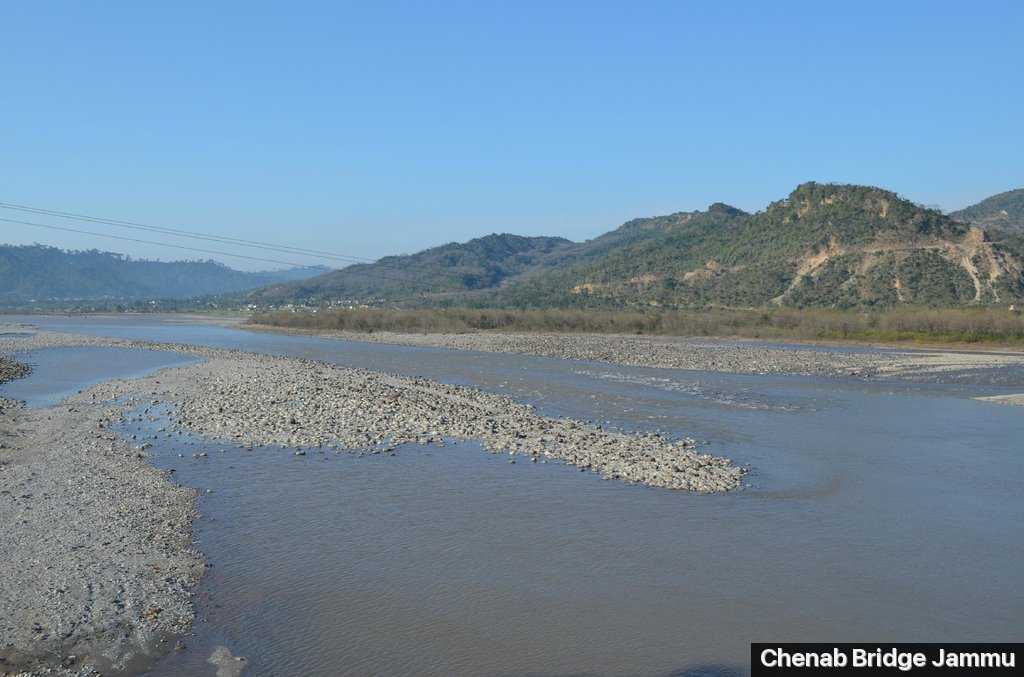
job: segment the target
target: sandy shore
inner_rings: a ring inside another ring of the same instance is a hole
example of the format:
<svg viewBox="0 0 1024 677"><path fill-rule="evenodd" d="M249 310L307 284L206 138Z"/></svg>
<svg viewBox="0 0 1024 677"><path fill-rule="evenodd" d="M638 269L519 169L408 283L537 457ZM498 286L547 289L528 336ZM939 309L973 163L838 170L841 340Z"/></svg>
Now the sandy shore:
<svg viewBox="0 0 1024 677"><path fill-rule="evenodd" d="M161 639L186 630L192 621L191 589L203 571L202 557L191 546L191 525L195 515L195 495L146 462L149 442L124 440L109 429L129 415L154 415L168 406L172 414L160 436L186 431L251 448L274 445L292 448L292 453L395 453L396 445L410 443L440 446L479 439L490 452L507 454L510 462L563 462L608 479L697 492L729 491L740 486L744 471L727 459L699 453L692 440L616 431L574 419L546 417L506 397L458 386L305 360L183 345L39 332L32 336L0 338L0 355L49 347L102 346L174 350L206 358L198 364L165 369L144 378L111 380L82 392L51 408L28 409L5 400L0 425L5 446L0 450L0 528L7 537L5 554L11 563L0 587L0 673L85 675L93 668L123 667L159 647Z"/></svg>
<svg viewBox="0 0 1024 677"><path fill-rule="evenodd" d="M904 377L924 374L1012 365L1024 365L1024 354L1004 352L960 352L948 350L846 350L834 345L823 351L812 346L770 347L755 341L629 335L514 333L412 334L388 332L316 332L263 325L232 325L241 328L262 331L313 335L344 340L489 352L525 354L563 359L605 362L640 367L671 368L751 374L790 374L824 376L871 376L882 375Z"/></svg>

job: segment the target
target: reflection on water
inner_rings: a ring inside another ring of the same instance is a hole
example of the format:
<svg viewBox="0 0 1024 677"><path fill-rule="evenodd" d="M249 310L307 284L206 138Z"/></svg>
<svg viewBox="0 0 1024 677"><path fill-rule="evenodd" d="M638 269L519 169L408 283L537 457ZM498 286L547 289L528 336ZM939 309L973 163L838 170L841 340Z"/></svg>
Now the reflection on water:
<svg viewBox="0 0 1024 677"><path fill-rule="evenodd" d="M82 347L78 348L48 348L17 355L20 361L31 366L33 370L31 378L12 381L0 386L0 396L26 402L27 406L38 407L52 405L82 389L112 378L126 378L137 377L165 367L179 366L195 362L195 358L165 351L136 350L100 347Z"/></svg>
<svg viewBox="0 0 1024 677"><path fill-rule="evenodd" d="M208 660L219 646L247 659L246 675L326 675L407 674L442 675L746 675L750 641L1014 641L1024 612L1024 458L1024 410L969 400L996 390L955 383L908 384L790 377L749 377L583 364L519 356L462 353L245 333L216 327L166 324L148 320L82 324L92 332L266 350L466 383L531 401L542 411L701 438L708 449L753 466L749 487L733 494L705 496L627 485L556 464L512 464L469 443L437 449L403 446L395 456L293 455L285 450L250 451L193 439L160 439L152 451L157 465L176 468L176 480L202 490L198 543L213 565L200 587L199 621L185 651L168 656L152 675L215 675ZM132 434L147 434L164 423L132 421Z"/></svg>

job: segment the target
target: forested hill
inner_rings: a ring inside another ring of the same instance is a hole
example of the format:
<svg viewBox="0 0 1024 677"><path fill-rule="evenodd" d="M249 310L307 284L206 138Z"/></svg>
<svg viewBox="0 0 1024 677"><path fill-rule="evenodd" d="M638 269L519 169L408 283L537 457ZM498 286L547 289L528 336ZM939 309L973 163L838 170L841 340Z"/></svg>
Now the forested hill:
<svg viewBox="0 0 1024 677"><path fill-rule="evenodd" d="M403 300L413 298L445 299L454 295L492 289L535 269L556 265L575 245L571 241L556 237L528 237L506 234L493 234L463 243L450 243L409 255L385 257L374 263L354 265L306 280L272 286L249 294L247 300L258 303L275 303L290 302L313 303L338 300Z"/></svg>
<svg viewBox="0 0 1024 677"><path fill-rule="evenodd" d="M590 241L577 244L564 239L495 235L347 268L301 282L278 285L247 294L248 301L264 304L344 302L413 306L460 305L537 308L583 306L618 307L868 307L989 305L1015 302L1024 295L1021 261L1024 244L1011 237L992 233L913 203L888 190L867 186L808 182L754 215L718 201L705 210L636 219Z"/></svg>
<svg viewBox="0 0 1024 677"><path fill-rule="evenodd" d="M751 216L713 208L682 227L608 253L600 259L507 291L499 302L517 305L709 306L752 307L777 306L860 307L908 305L952 306L1003 303L1021 298L1024 287L1020 259L1013 251L989 239L983 231L906 200L889 191L867 186L810 183L799 186L788 197Z"/></svg>
<svg viewBox="0 0 1024 677"><path fill-rule="evenodd" d="M170 299L221 295L218 304L267 306L335 303L397 306L564 307L788 307L883 308L903 305L944 307L1019 303L1024 296L1024 229L1013 230L1022 212L1020 191L1001 194L949 216L913 203L888 190L867 186L808 182L753 215L719 201L702 210L634 219L590 241L576 243L563 238L496 234L327 272L322 268L263 273L243 273L211 261L165 263L133 260L101 251L68 252L46 247L0 247L0 303L10 306L26 300L123 299Z"/></svg>
<svg viewBox="0 0 1024 677"><path fill-rule="evenodd" d="M979 226L986 229L993 229L1020 234L1024 234L1024 188L1001 193L990 197L976 204L950 214L952 218Z"/></svg>
<svg viewBox="0 0 1024 677"><path fill-rule="evenodd" d="M461 243L450 243L409 255L385 257L374 263L351 266L300 282L277 285L246 294L247 302L270 304L342 301L428 305L460 303L491 304L507 297L506 291L526 289L535 279L544 287L567 271L602 260L635 245L672 233L691 232L704 223L721 223L746 216L743 212L719 203L706 212L681 212L665 216L634 219L611 231L589 241L577 243L559 237L528 237L506 234L494 234ZM538 298L529 302L540 304L550 301Z"/></svg>
<svg viewBox="0 0 1024 677"><path fill-rule="evenodd" d="M606 234L580 245L576 255L565 260L562 266L520 281L492 295L486 304L531 307L590 305L611 306L668 302L683 280L691 280L689 261L698 259L700 251L717 251L726 247L750 216L746 212L719 202L702 211L680 212L664 216L635 219Z"/></svg>
<svg viewBox="0 0 1024 677"><path fill-rule="evenodd" d="M214 261L185 261L167 262L133 259L118 254L93 250L85 251L68 251L40 245L22 246L0 245L0 306L23 305L30 302L45 303L85 300L179 299L244 291L288 280L300 279L325 272L324 267L296 268L282 271L246 272L235 270Z"/></svg>

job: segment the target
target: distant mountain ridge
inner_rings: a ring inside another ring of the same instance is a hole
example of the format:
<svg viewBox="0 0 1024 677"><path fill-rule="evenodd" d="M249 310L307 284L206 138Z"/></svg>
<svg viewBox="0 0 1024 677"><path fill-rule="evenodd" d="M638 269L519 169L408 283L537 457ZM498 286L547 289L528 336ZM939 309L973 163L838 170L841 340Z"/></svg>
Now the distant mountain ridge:
<svg viewBox="0 0 1024 677"><path fill-rule="evenodd" d="M246 274L211 261L165 263L133 260L103 252L67 252L45 247L0 247L0 305L26 299L186 298L217 295L216 305L361 304L389 306L570 307L789 307L882 308L903 305L946 307L1019 303L1024 297L1024 226L1024 190L1004 192L950 215L911 202L888 190L869 186L807 182L754 215L718 201L706 209L631 220L585 243L558 237L530 237L500 233L329 271L323 268Z"/></svg>
<svg viewBox="0 0 1024 677"><path fill-rule="evenodd" d="M346 268L315 278L252 292L246 298L255 303L317 303L336 300L377 304L536 307L592 306L739 307L889 307L898 305L957 306L1008 303L1024 297L1024 242L984 230L909 201L892 192L878 187L808 182L754 215L718 201L705 210L636 219L587 242L575 243L559 238L526 238L504 234L452 243L407 256L388 257L376 263Z"/></svg>
<svg viewBox="0 0 1024 677"><path fill-rule="evenodd" d="M314 303L345 300L378 302L415 300L423 304L466 303L489 303L490 293L500 289L513 288L535 279L558 275L560 271L601 259L634 244L683 227L695 219L702 221L703 212L680 212L671 215L634 219L611 231L589 241L578 243L559 237L530 237L507 234L493 234L460 243L449 243L413 254L385 257L373 263L354 265L303 281L276 285L247 294L244 299L253 303ZM713 220L746 213L720 203L709 208Z"/></svg>
<svg viewBox="0 0 1024 677"><path fill-rule="evenodd" d="M41 245L0 245L0 306L22 305L29 302L56 302L107 299L181 299L249 290L278 282L314 276L328 270L322 266L277 271L249 272L235 270L215 261L187 261L165 262L130 258L117 254L95 250L83 251L68 251Z"/></svg>
<svg viewBox="0 0 1024 677"><path fill-rule="evenodd" d="M1024 233L1024 188L998 193L976 204L950 214L952 218L987 229L995 229L1012 233Z"/></svg>
<svg viewBox="0 0 1024 677"><path fill-rule="evenodd" d="M349 299L363 300L408 298L414 296L429 296L437 299L494 288L535 268L557 264L560 256L576 245L570 241L557 237L530 237L507 234L493 234L463 243L451 243L424 250L415 254L385 257L373 263L352 265L308 280L274 285L247 295L247 300L262 303L289 302L318 302Z"/></svg>

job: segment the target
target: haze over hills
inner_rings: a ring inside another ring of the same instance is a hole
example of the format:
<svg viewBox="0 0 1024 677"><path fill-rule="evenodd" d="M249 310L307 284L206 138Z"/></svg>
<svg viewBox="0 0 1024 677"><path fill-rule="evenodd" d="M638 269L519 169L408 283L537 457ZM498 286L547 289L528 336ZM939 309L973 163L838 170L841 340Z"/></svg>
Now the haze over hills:
<svg viewBox="0 0 1024 677"><path fill-rule="evenodd" d="M998 193L976 204L950 214L952 218L987 229L996 229L1010 233L1024 233L1024 188Z"/></svg>
<svg viewBox="0 0 1024 677"><path fill-rule="evenodd" d="M280 282L318 275L328 270L321 266L274 271L248 272L235 270L215 261L180 261L168 262L134 259L118 254L94 250L86 251L68 251L41 245L17 246L0 244L0 305L8 306L35 303L57 303L88 300L182 299L244 291Z"/></svg>
<svg viewBox="0 0 1024 677"><path fill-rule="evenodd" d="M899 305L958 306L1012 302L1024 296L1023 244L1013 237L992 237L983 230L904 199L890 191L872 186L807 183L797 187L789 196L752 215L719 202L705 210L632 220L598 238L580 244L559 238L527 238L496 234L461 244L453 243L408 256L398 256L247 294L253 303L313 303L341 300L412 305L463 305L531 307L581 306L888 307ZM959 213L980 219L992 210L984 202ZM992 198L995 209L1013 214L1014 200Z"/></svg>

